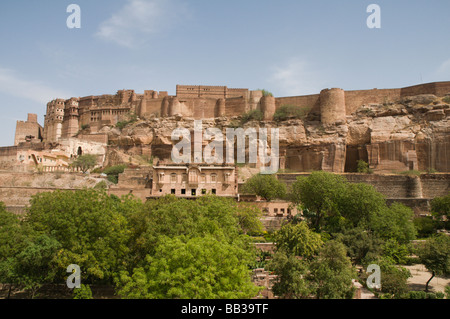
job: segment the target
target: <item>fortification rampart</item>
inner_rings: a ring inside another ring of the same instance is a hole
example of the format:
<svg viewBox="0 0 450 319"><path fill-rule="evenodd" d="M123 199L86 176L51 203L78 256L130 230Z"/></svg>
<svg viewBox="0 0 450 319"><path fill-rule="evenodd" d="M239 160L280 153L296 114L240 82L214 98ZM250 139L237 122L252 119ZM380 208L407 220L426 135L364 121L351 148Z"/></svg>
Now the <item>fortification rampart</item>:
<svg viewBox="0 0 450 319"><path fill-rule="evenodd" d="M403 88L362 90L344 91L344 97L338 89L323 90L321 94L285 97L278 97L276 104L278 108L284 105L293 105L303 107L310 107L311 113L320 114L325 117L322 121L326 124L342 119L344 113L350 115L363 105L372 104L380 104L397 101L404 97L425 94L432 94L441 97L450 94L450 82L437 82L417 85ZM335 114L337 118L332 118Z"/></svg>
<svg viewBox="0 0 450 319"><path fill-rule="evenodd" d="M44 141L55 142L59 139L73 136L83 127L90 127L91 132L97 132L103 125L114 125L130 113L134 113L141 117L153 115L162 116L173 116L178 115L198 119L213 118L223 116L238 116L251 110L259 109L264 112L264 120L272 120L277 109L284 105L293 105L311 109L310 114L318 116L324 125L345 121L347 115L354 113L361 105L374 103L379 104L394 101L406 96L425 94L433 94L440 97L450 93L450 81L424 84L398 89L380 89L347 91L337 88L323 90L318 94L301 96L281 97L270 99L263 98L262 91L250 91L246 89L239 89L229 88L225 86L177 85L176 96L171 96L165 91L146 90L143 94L137 94L132 90L122 90L113 95L90 96L65 100L58 99L48 103L44 131ZM18 124L19 131L29 132L23 124Z"/></svg>

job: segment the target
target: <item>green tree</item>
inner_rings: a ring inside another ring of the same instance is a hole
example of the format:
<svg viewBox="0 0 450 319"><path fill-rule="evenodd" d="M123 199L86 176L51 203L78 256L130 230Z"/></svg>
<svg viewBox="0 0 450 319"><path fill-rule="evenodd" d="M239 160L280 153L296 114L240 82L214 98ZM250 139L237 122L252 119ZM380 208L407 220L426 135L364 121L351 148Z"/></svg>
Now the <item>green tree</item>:
<svg viewBox="0 0 450 319"><path fill-rule="evenodd" d="M167 237L174 238L180 236L187 238L200 237L207 235L211 235L217 238L243 247L250 247L250 239L244 234L257 229L261 229L261 222L256 216L249 213L247 206L242 206L234 200L215 196L203 196L194 201L179 198L169 195L155 201L148 201L143 209L129 217L132 233L132 259L136 260L134 267L141 265L147 254L152 255L159 243Z"/></svg>
<svg viewBox="0 0 450 319"><path fill-rule="evenodd" d="M50 237L56 240L61 246L54 259L55 266L53 270L54 277L60 280L66 276L66 269L69 264L78 264L82 271L82 280L87 283L112 283L113 275L126 265L130 232L126 216L130 210L138 205L133 199L127 197L121 200L116 197L108 196L105 192L88 189L77 191L57 191L50 193L41 193L32 197L25 220L26 224L36 232Z"/></svg>
<svg viewBox="0 0 450 319"><path fill-rule="evenodd" d="M286 194L286 185L282 182L277 179L276 176L269 174L256 174L250 178L246 181L243 187L243 191L250 194L255 194L261 197L267 201L270 201L274 199L281 199L285 198Z"/></svg>
<svg viewBox="0 0 450 319"><path fill-rule="evenodd" d="M84 173L85 173L92 168L97 164L97 157L96 155L88 154L84 154L86 155L81 155L75 159L73 163L72 164L73 167L78 168Z"/></svg>
<svg viewBox="0 0 450 319"><path fill-rule="evenodd" d="M391 258L395 264L406 264L408 260L408 256L410 255L411 251L411 250L408 244L401 244L396 240L392 238L391 238L387 240L386 240L382 247L383 251L382 255Z"/></svg>
<svg viewBox="0 0 450 319"><path fill-rule="evenodd" d="M436 221L434 220L432 216L424 216L422 217L418 217L414 218L413 222L415 227L417 231L418 237L423 238L429 237L434 234L436 233L437 229Z"/></svg>
<svg viewBox="0 0 450 319"><path fill-rule="evenodd" d="M10 263L10 269L13 282L21 286L26 290L31 291L31 296L33 299L37 291L44 283L48 283L53 281L52 272L52 264L54 263L57 252L60 247L60 245L57 240L46 235L41 235L34 240L29 242L26 248L14 257L9 259Z"/></svg>
<svg viewBox="0 0 450 319"><path fill-rule="evenodd" d="M3 202L0 202L0 262L11 256L14 256L21 248L18 243L23 242L23 237L21 232L20 221L19 217L16 215L7 211L5 206Z"/></svg>
<svg viewBox="0 0 450 319"><path fill-rule="evenodd" d="M262 211L256 206L252 204L248 203L240 202L236 207L236 215L240 229L246 234L260 234L264 232L264 228L259 218L262 216Z"/></svg>
<svg viewBox="0 0 450 319"><path fill-rule="evenodd" d="M444 234L440 234L432 237L428 239L422 247L419 247L417 252L422 264L426 265L425 266L432 274L431 278L427 281L425 289L427 293L429 290L429 284L433 278L437 275L448 276L450 273L450 237Z"/></svg>
<svg viewBox="0 0 450 319"><path fill-rule="evenodd" d="M7 211L5 205L0 201L0 283L9 284L8 299L13 285L20 285L24 283L19 281L19 276L24 274L18 274L18 264L17 257L28 248L32 239L32 233L27 228L22 226L22 223L18 216Z"/></svg>
<svg viewBox="0 0 450 319"><path fill-rule="evenodd" d="M408 207L399 203L393 203L391 206L374 212L371 216L369 223L369 227L383 239L394 239L401 243L407 243L411 240L415 239L417 232L413 222L414 212Z"/></svg>
<svg viewBox="0 0 450 319"><path fill-rule="evenodd" d="M308 272L308 263L291 254L287 254L286 251L278 250L274 255L267 265L267 269L274 272L277 275L272 288L273 293L277 296L284 299L300 299L309 297L311 293L311 289L309 285L309 281L306 279Z"/></svg>
<svg viewBox="0 0 450 319"><path fill-rule="evenodd" d="M307 210L310 214L307 216L311 225L315 228L316 231L320 231L323 226L329 222L335 226L340 222L342 216L339 207L344 199L344 196L346 192L347 182L345 178L339 175L326 172L313 172L309 177L297 177L297 179L292 185L290 196L292 202L296 204L301 204L303 208Z"/></svg>
<svg viewBox="0 0 450 319"><path fill-rule="evenodd" d="M234 245L218 240L212 236L196 237L185 240L179 237L173 238L167 238L158 245L155 254L146 256L146 266L134 269L132 277L123 271L120 280L121 288L118 293L126 298L167 299L234 299L251 298L256 296L260 289L251 282L250 272L247 265L253 258L252 254Z"/></svg>
<svg viewBox="0 0 450 319"><path fill-rule="evenodd" d="M336 235L336 240L340 241L347 247L348 255L351 259L353 264L359 264L363 263L366 259L373 259L382 254L382 249L383 241L375 234L371 231L365 229L361 227L357 227L351 228L345 230L341 233Z"/></svg>
<svg viewBox="0 0 450 319"><path fill-rule="evenodd" d="M290 223L282 226L283 227L274 234L274 240L277 246L277 250L282 250L290 255L299 256L310 259L316 255L320 250L323 244L320 234L318 234L312 231L304 221L297 224Z"/></svg>
<svg viewBox="0 0 450 319"><path fill-rule="evenodd" d="M167 196L157 200L147 202L142 210L130 215L129 220L132 231L129 260L130 267L120 273L120 277L115 281L120 294L127 298L242 298L254 294L253 286L247 284L251 278L248 268L255 262L256 251L247 234L262 228L254 208L238 203L232 199L222 198L215 196L204 196L194 201L179 199L173 196ZM242 285L243 290L235 291L235 285ZM223 282L216 281L223 275ZM168 285L160 283L170 281ZM201 274L199 269L204 269ZM193 278L188 272L192 272ZM157 288L158 282L161 287ZM198 288L192 287L197 284Z"/></svg>
<svg viewBox="0 0 450 319"><path fill-rule="evenodd" d="M368 223L370 223L371 216L375 213L386 208L385 197L380 193L371 185L363 183L346 183L345 191L342 195L342 199L339 203L338 201L340 214L348 221L351 227L355 227L360 226L366 228Z"/></svg>
<svg viewBox="0 0 450 319"><path fill-rule="evenodd" d="M400 298L409 291L407 280L411 275L409 270L403 267L396 265L394 260L392 258L385 256L381 256L372 260L363 266L366 267L370 264L375 264L380 267L381 275L381 292L388 295L390 299L391 298Z"/></svg>
<svg viewBox="0 0 450 319"><path fill-rule="evenodd" d="M354 291L353 282L352 280L356 277L356 273L353 268L350 260L347 256L346 247L341 243L332 239L324 245L319 255L311 264L309 278L317 299L349 299L353 298Z"/></svg>
<svg viewBox="0 0 450 319"><path fill-rule="evenodd" d="M450 192L448 195L434 198L431 202L431 211L434 217L443 224L443 228L448 229L448 218L450 214Z"/></svg>

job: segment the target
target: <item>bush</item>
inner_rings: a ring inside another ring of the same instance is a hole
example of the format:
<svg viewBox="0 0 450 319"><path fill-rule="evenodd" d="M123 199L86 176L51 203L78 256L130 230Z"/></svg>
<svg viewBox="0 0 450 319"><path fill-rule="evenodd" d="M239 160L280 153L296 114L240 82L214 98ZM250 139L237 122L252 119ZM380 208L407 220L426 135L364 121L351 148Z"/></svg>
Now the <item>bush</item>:
<svg viewBox="0 0 450 319"><path fill-rule="evenodd" d="M427 293L424 291L410 291L401 298L404 299L444 299L445 294L441 292L431 293Z"/></svg>
<svg viewBox="0 0 450 319"><path fill-rule="evenodd" d="M124 171L127 166L128 165L121 164L123 165L118 165L109 167L104 170L103 173L107 175L107 179L111 182L117 184L118 182L118 175L124 172Z"/></svg>
<svg viewBox="0 0 450 319"><path fill-rule="evenodd" d="M418 233L419 238L424 238L428 237L432 235L436 232L436 224L434 220L430 217L426 216L427 217L418 217L413 220L413 221Z"/></svg>
<svg viewBox="0 0 450 319"><path fill-rule="evenodd" d="M136 122L138 118L136 114L132 113L131 112L128 116L128 120L126 120L120 121L116 123L116 128L120 129L121 130L128 125Z"/></svg>
<svg viewBox="0 0 450 319"><path fill-rule="evenodd" d="M401 175L414 176L420 176L421 174L421 172L417 170L406 170L408 171L404 171L400 172Z"/></svg>
<svg viewBox="0 0 450 319"><path fill-rule="evenodd" d="M406 264L408 261L408 256L410 255L410 251L409 247L405 244L401 244L399 243L394 239L389 239L384 243L383 248L383 256L390 258L394 261L395 264Z"/></svg>
<svg viewBox="0 0 450 319"><path fill-rule="evenodd" d="M265 118L264 117L263 113L259 110L252 110L242 115L241 120L241 125L242 125L252 120L261 121Z"/></svg>
<svg viewBox="0 0 450 319"><path fill-rule="evenodd" d="M92 292L89 286L88 285L84 285L82 284L80 288L75 288L73 291L73 299L92 299Z"/></svg>
<svg viewBox="0 0 450 319"><path fill-rule="evenodd" d="M450 104L450 96L447 96L443 98L443 102Z"/></svg>
<svg viewBox="0 0 450 319"><path fill-rule="evenodd" d="M374 171L370 168L368 163L362 160L358 160L357 163L357 172L359 173L372 174L373 172Z"/></svg>
<svg viewBox="0 0 450 319"><path fill-rule="evenodd" d="M107 189L108 187L106 182L105 181L101 181L95 185L94 188L95 189Z"/></svg>
<svg viewBox="0 0 450 319"><path fill-rule="evenodd" d="M281 107L277 109L274 115L274 120L279 122L280 121L284 121L290 118L299 119L303 119L307 114L309 110L310 109L306 107L302 107L294 105L282 105Z"/></svg>
<svg viewBox="0 0 450 319"><path fill-rule="evenodd" d="M262 91L264 97L268 96L272 96L274 95L270 92L264 89L260 90Z"/></svg>

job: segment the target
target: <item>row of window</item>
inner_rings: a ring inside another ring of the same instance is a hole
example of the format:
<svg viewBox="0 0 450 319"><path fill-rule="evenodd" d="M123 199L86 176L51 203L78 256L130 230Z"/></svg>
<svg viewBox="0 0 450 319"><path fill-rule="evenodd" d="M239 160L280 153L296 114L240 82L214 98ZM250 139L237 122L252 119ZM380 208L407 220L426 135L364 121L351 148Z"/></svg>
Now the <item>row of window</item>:
<svg viewBox="0 0 450 319"><path fill-rule="evenodd" d="M283 208L277 209L279 208L274 208L273 211L274 214L277 215L284 215L286 211L288 213L286 214L291 214L291 211L288 207L287 209ZM264 209L263 207L263 212L267 214L269 214L270 213L269 208L265 207Z"/></svg>
<svg viewBox="0 0 450 319"><path fill-rule="evenodd" d="M205 174L201 174L199 179L198 174L191 172L190 171L189 178L189 182L199 182L203 183L207 183L207 175ZM174 173L173 172L170 176L170 182L173 183L178 183L178 174ZM218 175L214 173L210 175L209 181L210 183L214 183L218 182ZM225 175L224 173L224 182L226 182L230 181L231 174L230 173L226 173ZM184 174L180 175L182 176L181 182L188 182L188 174ZM159 176L159 180L160 182L164 182L165 178L165 174L160 172Z"/></svg>
<svg viewBox="0 0 450 319"><path fill-rule="evenodd" d="M176 189L171 189L171 194L174 195L187 195L187 190L185 189L181 189L180 194L177 194L177 193ZM197 189L191 189L190 191L190 195L193 196L197 196ZM207 195L207 191L206 189L202 189L201 192L202 195ZM216 189L212 189L211 192L211 194L217 194ZM164 191L161 189L158 191L161 193Z"/></svg>

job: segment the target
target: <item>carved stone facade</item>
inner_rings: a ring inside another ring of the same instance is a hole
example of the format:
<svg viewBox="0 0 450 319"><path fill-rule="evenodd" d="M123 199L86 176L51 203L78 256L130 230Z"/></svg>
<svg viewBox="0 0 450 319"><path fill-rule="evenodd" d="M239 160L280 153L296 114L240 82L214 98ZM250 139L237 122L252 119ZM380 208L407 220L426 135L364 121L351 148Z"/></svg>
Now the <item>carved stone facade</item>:
<svg viewBox="0 0 450 319"><path fill-rule="evenodd" d="M162 163L153 167L152 184L150 197L160 197L169 194L185 198L195 198L203 195L212 194L224 197L237 197L237 187L236 170L235 166L199 164L193 165Z"/></svg>

